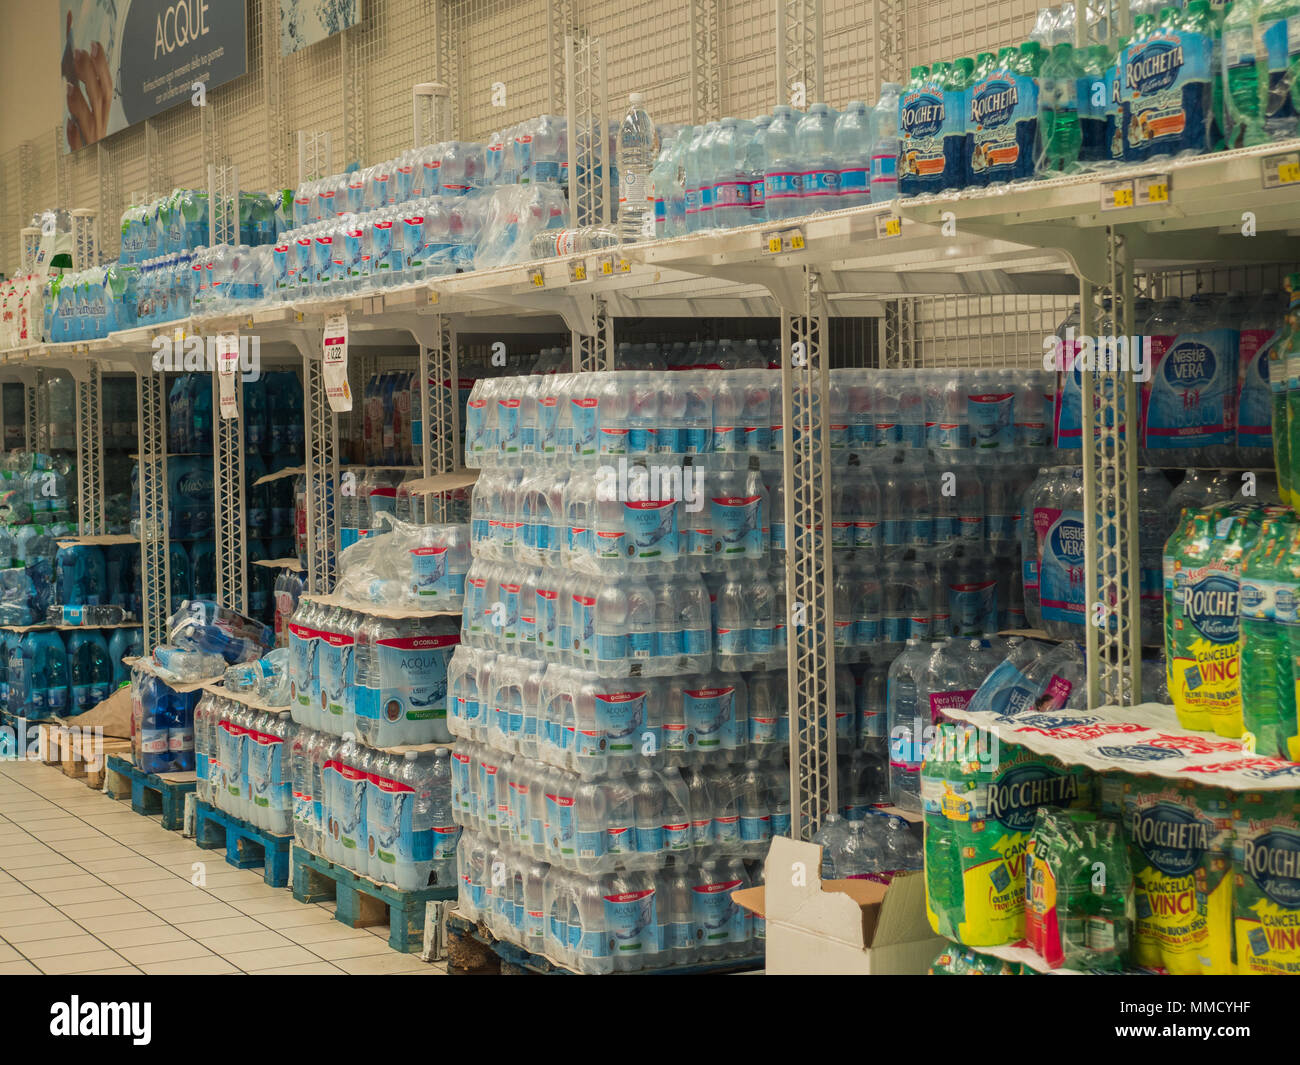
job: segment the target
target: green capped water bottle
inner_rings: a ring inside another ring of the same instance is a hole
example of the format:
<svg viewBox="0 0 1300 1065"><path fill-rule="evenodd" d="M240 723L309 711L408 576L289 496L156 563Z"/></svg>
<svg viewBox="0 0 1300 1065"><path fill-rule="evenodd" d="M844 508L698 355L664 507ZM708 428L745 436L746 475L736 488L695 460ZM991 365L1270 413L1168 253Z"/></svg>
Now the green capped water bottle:
<svg viewBox="0 0 1300 1065"><path fill-rule="evenodd" d="M955 939L964 909L963 884L953 820L948 815L961 809L961 767L955 759L961 726L945 723L938 726L935 742L931 744L921 770L921 792L924 821L924 867L926 882L926 908L931 927L939 934Z"/></svg>
<svg viewBox="0 0 1300 1065"><path fill-rule="evenodd" d="M1277 730L1271 747L1263 746L1257 732L1256 750L1269 755L1275 754L1290 761L1300 760L1300 723L1297 712L1298 683L1300 679L1300 599L1300 521L1293 518L1289 523L1288 536L1282 538L1274 568L1276 576L1275 613L1278 624L1284 631L1283 639L1286 655L1284 668L1279 669L1277 705L1272 717ZM1285 694L1281 691L1283 684L1288 688ZM1266 736L1263 743L1270 743Z"/></svg>
<svg viewBox="0 0 1300 1065"><path fill-rule="evenodd" d="M1225 148L1237 148L1262 143L1267 139L1264 129L1264 95L1261 91L1260 60L1256 50L1256 24L1261 0L1237 0L1223 19L1220 50L1220 61L1224 100Z"/></svg>
<svg viewBox="0 0 1300 1065"><path fill-rule="evenodd" d="M1282 434L1275 433L1275 448L1280 434L1285 437L1285 451L1277 450L1280 499L1294 510L1300 510L1300 487L1295 476L1293 467L1295 456L1300 455L1300 274L1290 274L1284 284L1289 298L1283 341L1277 346L1284 361L1284 376L1286 383L1285 403L1286 411ZM1270 371L1274 365L1270 359Z"/></svg>
<svg viewBox="0 0 1300 1065"><path fill-rule="evenodd" d="M1290 712L1294 716L1294 690L1291 681L1289 634L1284 626L1286 615L1294 616L1295 590L1284 585L1282 566L1292 530L1285 518L1265 518L1258 539L1243 559L1239 595L1241 650L1241 688L1244 732L1243 739L1260 753L1272 756L1278 754L1278 721L1286 716L1288 700L1292 704Z"/></svg>
<svg viewBox="0 0 1300 1065"><path fill-rule="evenodd" d="M1078 84L1082 71L1075 57L1073 45L1062 42L1053 46L1050 56L1043 63L1038 75L1038 144L1036 152L1036 174L1041 177L1078 172L1082 137L1079 113Z"/></svg>

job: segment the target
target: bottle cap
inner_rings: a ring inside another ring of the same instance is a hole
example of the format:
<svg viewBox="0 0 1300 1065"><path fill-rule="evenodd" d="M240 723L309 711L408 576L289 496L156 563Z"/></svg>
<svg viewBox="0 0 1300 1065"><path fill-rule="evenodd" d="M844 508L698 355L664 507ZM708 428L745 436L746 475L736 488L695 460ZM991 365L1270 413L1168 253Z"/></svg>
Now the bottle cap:
<svg viewBox="0 0 1300 1065"><path fill-rule="evenodd" d="M643 94L639 92L633 92L629 94L629 103L634 106L638 106L643 103L644 99Z"/></svg>

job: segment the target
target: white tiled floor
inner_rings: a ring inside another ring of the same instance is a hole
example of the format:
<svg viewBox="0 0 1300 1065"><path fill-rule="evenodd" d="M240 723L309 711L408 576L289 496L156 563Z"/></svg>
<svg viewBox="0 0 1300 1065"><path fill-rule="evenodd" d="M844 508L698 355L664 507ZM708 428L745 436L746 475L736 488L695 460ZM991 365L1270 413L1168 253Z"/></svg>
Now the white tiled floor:
<svg viewBox="0 0 1300 1065"><path fill-rule="evenodd" d="M267 888L259 870L236 870L225 863L222 851L200 850L178 833L161 829L158 816L145 817L41 763L5 761L0 762L0 974L209 974L446 974L445 963L424 963L414 955L401 955L388 948L388 927L352 930L333 920L333 904L297 904L286 889Z"/></svg>

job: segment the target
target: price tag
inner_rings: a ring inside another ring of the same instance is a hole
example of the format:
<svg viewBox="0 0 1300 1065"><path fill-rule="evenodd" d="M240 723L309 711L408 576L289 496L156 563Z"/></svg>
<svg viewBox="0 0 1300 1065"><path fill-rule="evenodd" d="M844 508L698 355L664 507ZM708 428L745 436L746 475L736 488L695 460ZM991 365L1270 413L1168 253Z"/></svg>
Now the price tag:
<svg viewBox="0 0 1300 1065"><path fill-rule="evenodd" d="M1134 200L1134 182L1130 179L1117 181L1103 182L1101 186L1100 209L1104 211L1127 208L1133 206Z"/></svg>
<svg viewBox="0 0 1300 1065"><path fill-rule="evenodd" d="M902 220L900 216L891 213L876 216L877 239L887 239L901 237Z"/></svg>
<svg viewBox="0 0 1300 1065"><path fill-rule="evenodd" d="M787 252L804 250L806 246L805 236L799 226L784 230L767 232L763 237L767 254L776 254Z"/></svg>
<svg viewBox="0 0 1300 1065"><path fill-rule="evenodd" d="M429 303L432 305L436 305L439 301L439 292L435 289L431 289L429 292Z"/></svg>
<svg viewBox="0 0 1300 1065"><path fill-rule="evenodd" d="M587 270L587 266L585 260L579 260L568 263L568 269L570 282L576 283L590 280Z"/></svg>
<svg viewBox="0 0 1300 1065"><path fill-rule="evenodd" d="M599 273L603 276L610 276L614 274L615 270L615 260L611 254L606 256L601 256L598 260L598 267Z"/></svg>
<svg viewBox="0 0 1300 1065"><path fill-rule="evenodd" d="M1265 189L1274 189L1300 183L1300 153L1291 152L1267 157L1262 160L1262 184Z"/></svg>
<svg viewBox="0 0 1300 1065"><path fill-rule="evenodd" d="M528 279L530 284L535 288L543 288L545 284L544 269L540 266L528 268Z"/></svg>
<svg viewBox="0 0 1300 1065"><path fill-rule="evenodd" d="M1135 182L1135 201L1137 205L1142 206L1153 204L1167 204L1170 200L1170 178L1166 173L1137 178Z"/></svg>
<svg viewBox="0 0 1300 1065"><path fill-rule="evenodd" d="M235 376L238 369L239 347L238 333L226 332L218 335L216 339L216 357L218 377L220 413L222 419L236 419L238 415L238 407L235 391Z"/></svg>
<svg viewBox="0 0 1300 1065"><path fill-rule="evenodd" d="M347 377L348 357L348 325L346 313L326 316L323 341L323 373L327 399L332 410L336 412L344 412L352 410L352 397Z"/></svg>

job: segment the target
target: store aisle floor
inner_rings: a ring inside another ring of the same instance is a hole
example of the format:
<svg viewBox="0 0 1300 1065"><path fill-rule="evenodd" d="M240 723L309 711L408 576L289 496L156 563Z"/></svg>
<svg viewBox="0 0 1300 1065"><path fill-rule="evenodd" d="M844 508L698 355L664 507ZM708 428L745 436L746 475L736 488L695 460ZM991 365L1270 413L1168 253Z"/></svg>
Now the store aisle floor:
<svg viewBox="0 0 1300 1065"><path fill-rule="evenodd" d="M287 890L266 887L258 870L236 870L225 863L222 851L198 849L191 840L161 827L158 816L146 817L40 762L0 761L0 974L446 974L445 963L427 963L392 951L387 944L388 927L352 930L333 919L333 904L309 905L296 902Z"/></svg>

